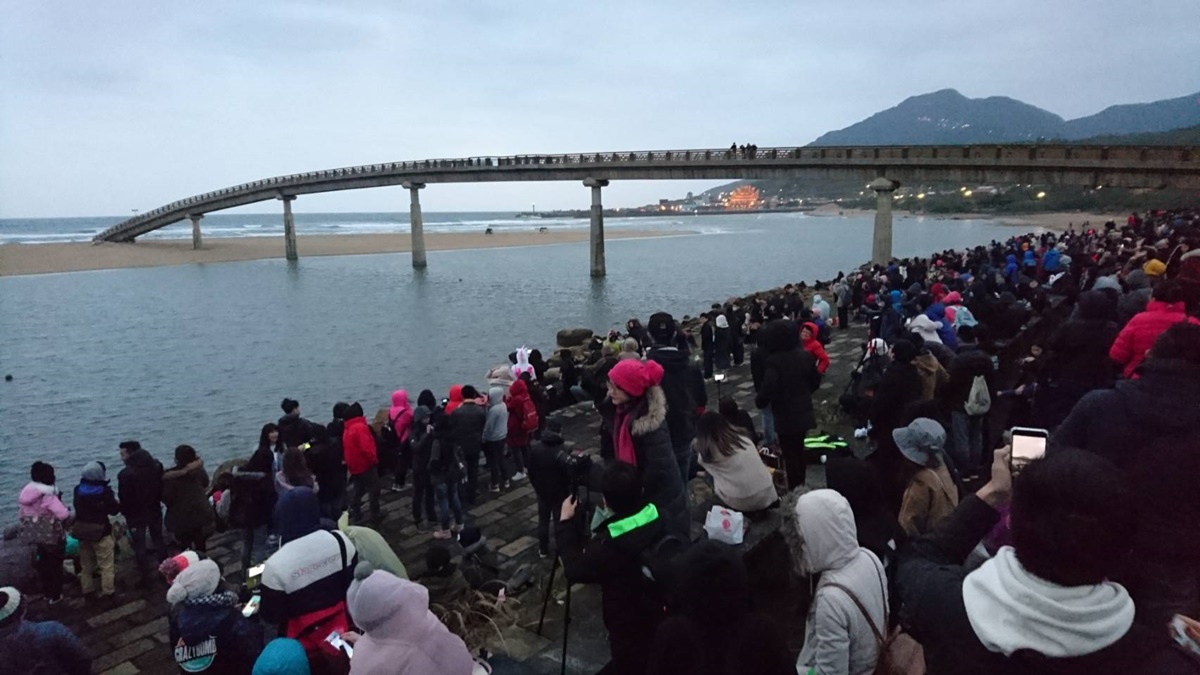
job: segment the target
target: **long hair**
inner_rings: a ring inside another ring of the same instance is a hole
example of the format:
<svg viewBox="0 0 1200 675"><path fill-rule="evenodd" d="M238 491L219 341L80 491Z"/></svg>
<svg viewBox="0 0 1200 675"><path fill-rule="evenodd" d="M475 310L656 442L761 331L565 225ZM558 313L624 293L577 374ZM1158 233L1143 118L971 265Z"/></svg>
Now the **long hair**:
<svg viewBox="0 0 1200 675"><path fill-rule="evenodd" d="M280 431L278 426L274 423L267 423L262 428L260 434L260 438L258 446L260 449L264 448L271 449L270 436L271 433L277 433ZM277 439L276 446L279 447L282 445L281 439Z"/></svg>
<svg viewBox="0 0 1200 675"><path fill-rule="evenodd" d="M313 485L313 475L307 466L303 452L298 448L291 448L285 451L282 460L282 472L285 480L294 487Z"/></svg>
<svg viewBox="0 0 1200 675"><path fill-rule="evenodd" d="M739 451L746 440L718 411L707 411L698 419L695 443L696 450L705 461L711 463L733 455Z"/></svg>

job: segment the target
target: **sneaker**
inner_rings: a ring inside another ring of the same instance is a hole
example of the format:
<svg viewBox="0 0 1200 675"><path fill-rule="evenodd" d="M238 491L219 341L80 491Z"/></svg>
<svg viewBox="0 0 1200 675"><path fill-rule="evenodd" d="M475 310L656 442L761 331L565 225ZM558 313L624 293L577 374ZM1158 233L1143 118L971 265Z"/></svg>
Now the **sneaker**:
<svg viewBox="0 0 1200 675"><path fill-rule="evenodd" d="M543 550L539 550L539 558L541 559L545 559L549 557L549 553L548 552Z"/></svg>
<svg viewBox="0 0 1200 675"><path fill-rule="evenodd" d="M497 485L494 485L490 486L489 491L493 493L498 493L501 491L501 487Z"/></svg>
<svg viewBox="0 0 1200 675"><path fill-rule="evenodd" d="M504 490L506 490L510 489L511 485L511 483L507 481L502 486Z"/></svg>
<svg viewBox="0 0 1200 675"><path fill-rule="evenodd" d="M390 491L398 493L407 490L407 485L393 482L389 488Z"/></svg>
<svg viewBox="0 0 1200 675"><path fill-rule="evenodd" d="M440 526L434 532L432 536L434 539L443 540L451 539L453 535L449 530L442 529Z"/></svg>
<svg viewBox="0 0 1200 675"><path fill-rule="evenodd" d="M526 472L517 472L512 476L511 481L514 482L518 482L526 479Z"/></svg>
<svg viewBox="0 0 1200 675"><path fill-rule="evenodd" d="M867 438L868 433L868 429L865 427L861 428L855 429L854 434L854 438L859 439L863 439Z"/></svg>
<svg viewBox="0 0 1200 675"><path fill-rule="evenodd" d="M451 533L455 535L460 534L465 527L461 524L456 524L451 527Z"/></svg>

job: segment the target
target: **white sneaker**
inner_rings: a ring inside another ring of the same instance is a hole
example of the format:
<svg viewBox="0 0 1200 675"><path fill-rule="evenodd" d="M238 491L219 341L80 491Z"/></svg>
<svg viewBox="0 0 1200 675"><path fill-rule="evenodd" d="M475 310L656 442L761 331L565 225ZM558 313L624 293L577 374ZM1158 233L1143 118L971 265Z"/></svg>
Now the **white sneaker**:
<svg viewBox="0 0 1200 675"><path fill-rule="evenodd" d="M513 482L525 480L527 477L525 472L518 472L513 475L511 479Z"/></svg>
<svg viewBox="0 0 1200 675"><path fill-rule="evenodd" d="M862 428L855 429L854 436L857 439L866 439L868 432L867 426Z"/></svg>

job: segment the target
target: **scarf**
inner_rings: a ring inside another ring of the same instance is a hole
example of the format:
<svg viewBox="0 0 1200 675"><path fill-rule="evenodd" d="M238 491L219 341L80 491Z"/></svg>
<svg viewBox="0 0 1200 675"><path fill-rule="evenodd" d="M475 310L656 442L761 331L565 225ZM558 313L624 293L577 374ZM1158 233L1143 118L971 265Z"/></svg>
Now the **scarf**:
<svg viewBox="0 0 1200 675"><path fill-rule="evenodd" d="M621 406L617 406L614 418L614 431L613 435L615 455L618 460L636 467L637 463L637 458L631 431L636 405L631 402Z"/></svg>
<svg viewBox="0 0 1200 675"><path fill-rule="evenodd" d="M1052 658L1075 657L1093 653L1112 645L1127 633L1132 624L1135 610L1133 601L1121 585L1110 581L1088 586L1065 587L1038 578L1022 567L1012 547L1005 546L990 560L966 577L963 584L963 601L972 629L986 649L1009 656L1018 651L1027 649Z"/></svg>
<svg viewBox="0 0 1200 675"><path fill-rule="evenodd" d="M225 591L207 595L188 599L183 603L190 606L236 607L239 603L239 598L236 592L230 591Z"/></svg>

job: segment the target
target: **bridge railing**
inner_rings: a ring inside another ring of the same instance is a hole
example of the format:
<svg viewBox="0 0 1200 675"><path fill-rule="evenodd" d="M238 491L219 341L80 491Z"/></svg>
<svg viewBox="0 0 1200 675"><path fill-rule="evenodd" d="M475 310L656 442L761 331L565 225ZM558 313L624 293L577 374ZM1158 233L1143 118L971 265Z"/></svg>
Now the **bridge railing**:
<svg viewBox="0 0 1200 675"><path fill-rule="evenodd" d="M120 232L170 215L177 220L189 214L194 206L209 206L215 202L269 192L285 194L287 188L359 176L364 178L422 173L452 169L456 171L490 171L498 168L542 166L594 167L601 169L620 164L662 163L699 163L785 160L842 161L849 163L923 160L1044 161L1118 161L1150 164L1160 162L1195 162L1198 158L1194 148L1176 147L1031 145L949 146L811 147L760 148L750 151L735 148L646 151L597 152L566 154L534 154L406 161L353 166L267 178L208 192L173 202L139 214L107 229L94 239L100 241ZM212 209L196 208L199 213Z"/></svg>

